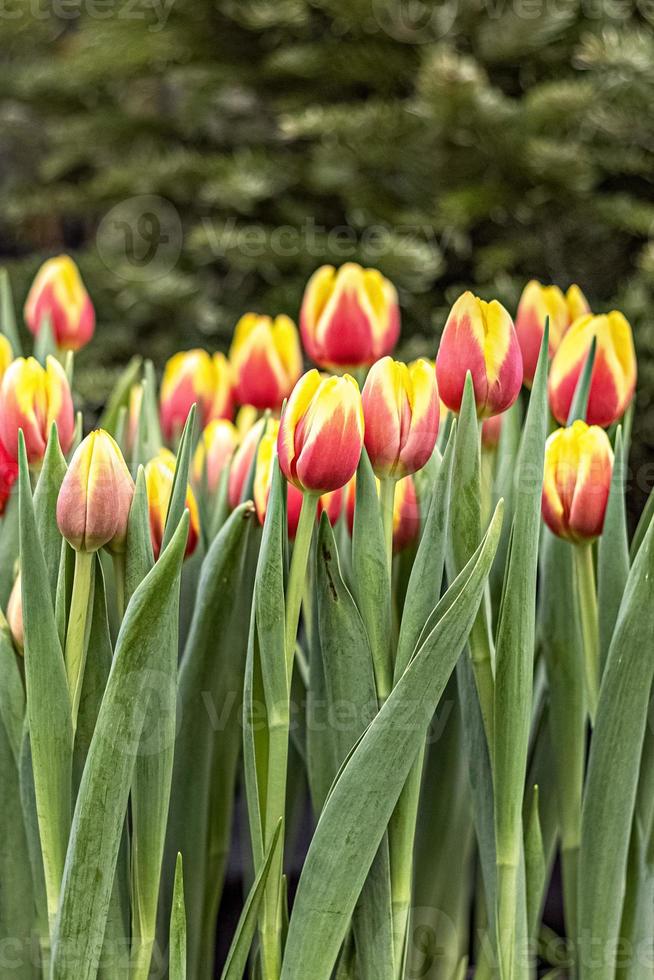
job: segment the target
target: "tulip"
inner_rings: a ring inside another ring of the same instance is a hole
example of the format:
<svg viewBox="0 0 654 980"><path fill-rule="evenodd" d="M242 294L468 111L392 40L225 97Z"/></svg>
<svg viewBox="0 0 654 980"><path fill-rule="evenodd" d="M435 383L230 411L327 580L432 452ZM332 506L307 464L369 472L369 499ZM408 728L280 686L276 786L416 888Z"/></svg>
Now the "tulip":
<svg viewBox="0 0 654 980"><path fill-rule="evenodd" d="M305 374L296 384L282 415L278 438L278 451L281 469L287 480L303 491L318 495L335 490L347 483L356 470L363 445L363 413L360 393L356 381L350 376L322 378L318 371L314 369Z"/></svg>
<svg viewBox="0 0 654 980"><path fill-rule="evenodd" d="M0 333L0 381L14 358L11 344L5 335Z"/></svg>
<svg viewBox="0 0 654 980"><path fill-rule="evenodd" d="M130 389L128 402L127 423L127 429L125 437L125 443L128 454L132 452L134 448L140 421L144 390L142 383L134 383Z"/></svg>
<svg viewBox="0 0 654 980"><path fill-rule="evenodd" d="M234 398L232 368L226 356L222 352L217 352L212 355L213 378L213 392L206 413L205 424L218 419L232 420L234 413Z"/></svg>
<svg viewBox="0 0 654 980"><path fill-rule="evenodd" d="M134 492L134 483L117 444L107 432L100 429L90 433L81 443L75 452L62 482L57 502L56 516L60 532L76 551L94 552L103 547L114 553L124 552L130 508Z"/></svg>
<svg viewBox="0 0 654 980"><path fill-rule="evenodd" d="M175 456L167 449L163 449L145 465L145 476L149 510L151 537L155 561L159 556L161 548L172 490L176 464ZM185 504L190 518L185 557L189 557L194 552L199 539L199 516L197 504L192 489L188 485Z"/></svg>
<svg viewBox="0 0 654 980"><path fill-rule="evenodd" d="M523 358L524 374L525 383L530 385L535 373L543 337L545 322L549 317L549 351L550 357L554 355L564 335L574 320L590 312L590 308L586 299L579 287L575 285L570 286L566 294L556 285L543 286L536 280L531 280L525 287L520 299L516 316L515 327Z"/></svg>
<svg viewBox="0 0 654 980"><path fill-rule="evenodd" d="M264 433L264 428L273 424L275 420L261 418L246 433L235 452L231 462L228 486L228 500L230 508L234 509L242 500L247 480L252 467L259 442Z"/></svg>
<svg viewBox="0 0 654 980"><path fill-rule="evenodd" d="M259 417L259 412L253 405L241 405L236 414L235 424L241 441L249 431L255 424Z"/></svg>
<svg viewBox="0 0 654 980"><path fill-rule="evenodd" d="M302 358L297 330L294 323L288 316L280 315L275 318L248 313L241 318L236 327L229 354L233 373L236 399L240 404L249 404L260 410L279 409L283 401L290 393L302 370Z"/></svg>
<svg viewBox="0 0 654 980"><path fill-rule="evenodd" d="M203 425L210 410L215 393L215 369L210 355L200 348L187 351L179 352L169 359L165 366L161 389L160 406L160 415L162 432L166 441L172 443L179 438L192 405L197 402L199 418Z"/></svg>
<svg viewBox="0 0 654 980"><path fill-rule="evenodd" d="M490 450L496 449L499 443L504 419L504 414L498 414L498 415L485 419L482 424L481 431L481 437L482 445L485 449Z"/></svg>
<svg viewBox="0 0 654 980"><path fill-rule="evenodd" d="M589 314L578 319L566 333L552 361L549 382L549 398L552 414L561 425L567 421L577 384L587 358L593 337L596 337L596 354L591 379L586 416L587 423L606 428L621 418L631 401L634 393L637 375L636 357L631 327L625 317L616 310L606 315L595 316Z"/></svg>
<svg viewBox="0 0 654 980"><path fill-rule="evenodd" d="M377 477L398 479L421 469L431 457L435 446L439 428L440 404L434 371L427 361L420 359L410 365L385 357L372 366L362 391L362 400L365 423L364 443Z"/></svg>
<svg viewBox="0 0 654 980"><path fill-rule="evenodd" d="M301 307L300 324L302 339L306 350L314 362L323 367L356 369L370 364L392 351L398 339L400 330L400 314L397 293L391 282L375 269L364 269L354 263L348 263L336 270L330 265L321 266L311 277L306 287Z"/></svg>
<svg viewBox="0 0 654 980"><path fill-rule="evenodd" d="M394 499L393 520L393 551L397 553L405 549L417 539L420 529L420 508L414 481L412 476L408 476L398 482Z"/></svg>
<svg viewBox="0 0 654 980"><path fill-rule="evenodd" d="M339 488L336 490L325 494L320 497L318 503L318 510L319 514L326 513L331 525L334 526L337 522L342 512L343 496L346 488Z"/></svg>
<svg viewBox="0 0 654 980"><path fill-rule="evenodd" d="M272 482L273 472L276 455L276 448L279 425L279 421L271 419L265 433L259 441L257 451L253 493L255 506L259 521L263 525L265 519ZM294 539L297 532L303 500L303 494L290 483L287 489L287 499L286 503L288 535L290 539Z"/></svg>
<svg viewBox="0 0 654 980"><path fill-rule="evenodd" d="M0 443L0 517L4 512L9 498L18 476L18 463L7 451L1 441Z"/></svg>
<svg viewBox="0 0 654 980"><path fill-rule="evenodd" d="M55 358L48 356L45 369L34 357L24 358L20 357L13 361L5 373L0 386L0 438L12 459L18 460L18 431L22 428L25 440L28 461L31 465L40 463L44 455L52 423L56 422L62 452L67 453L71 445L74 432L74 416L72 399L69 384L63 368Z"/></svg>
<svg viewBox="0 0 654 980"><path fill-rule="evenodd" d="M436 371L440 396L449 409L455 412L460 410L467 372L471 372L478 417L486 418L503 412L514 403L519 393L523 376L522 357L512 320L505 308L497 301L486 302L477 298L470 292L464 292L452 307L442 334L436 364Z"/></svg>
<svg viewBox="0 0 654 980"><path fill-rule="evenodd" d="M22 654L24 650L24 631L22 606L21 577L20 571L14 582L8 601L6 617L7 621L16 649Z"/></svg>
<svg viewBox="0 0 654 980"><path fill-rule="evenodd" d="M215 493L218 488L222 473L231 460L239 441L238 431L231 421L224 419L213 419L203 431L194 454L192 471L194 484L197 488L202 486L203 476L206 472L206 488L210 494Z"/></svg>
<svg viewBox="0 0 654 980"><path fill-rule="evenodd" d="M25 302L24 313L25 322L32 333L37 336L45 320L49 319L55 343L60 349L77 351L92 339L95 327L95 312L91 301L82 281L77 265L69 256L61 255L45 262L38 271Z"/></svg>

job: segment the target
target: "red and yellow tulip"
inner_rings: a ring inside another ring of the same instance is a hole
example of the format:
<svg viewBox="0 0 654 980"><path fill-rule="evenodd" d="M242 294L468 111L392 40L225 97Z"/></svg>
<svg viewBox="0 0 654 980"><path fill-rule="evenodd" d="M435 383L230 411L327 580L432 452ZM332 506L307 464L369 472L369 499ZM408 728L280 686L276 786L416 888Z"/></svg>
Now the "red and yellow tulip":
<svg viewBox="0 0 654 980"><path fill-rule="evenodd" d="M115 553L123 552L125 545L129 514L134 492L134 483L118 446L110 434L101 429L92 432L83 440L75 452L62 482L57 502L57 522L61 533L76 551L93 552L103 547Z"/></svg>
<svg viewBox="0 0 654 980"><path fill-rule="evenodd" d="M501 413L513 404L519 393L523 377L522 358L514 326L509 313L498 301L485 302L468 291L461 295L452 307L443 331L436 362L436 372L440 396L449 409L456 412L460 410L467 372L471 372L478 417L485 418Z"/></svg>
<svg viewBox="0 0 654 980"><path fill-rule="evenodd" d="M166 441L173 443L179 438L192 405L197 404L198 417L203 425L215 395L215 370L211 356L203 349L194 349L188 351L178 352L169 359L164 370L160 399L160 416L162 432Z"/></svg>
<svg viewBox="0 0 654 980"><path fill-rule="evenodd" d="M213 377L213 393L206 412L204 421L206 425L213 420L232 420L234 415L234 394L232 368L226 356L220 352L215 352L212 357Z"/></svg>
<svg viewBox="0 0 654 980"><path fill-rule="evenodd" d="M535 373L546 321L549 317L549 351L550 357L554 355L570 325L580 316L590 313L590 306L578 285L571 285L565 294L557 285L544 286L536 280L531 280L525 287L520 299L516 316L515 327L523 358L525 384L531 384Z"/></svg>
<svg viewBox="0 0 654 980"><path fill-rule="evenodd" d="M7 606L6 615L7 622L17 651L22 654L24 650L24 628L22 606L21 575L19 571L14 583L9 598Z"/></svg>
<svg viewBox="0 0 654 980"><path fill-rule="evenodd" d="M297 383L287 403L281 419L278 438L278 450L280 465L286 479L299 489L320 495L345 485L355 472L361 455L364 425L361 397L356 381L350 376L324 378L314 369L305 374Z"/></svg>
<svg viewBox="0 0 654 980"><path fill-rule="evenodd" d="M252 467L259 442L264 433L264 425L268 429L276 420L262 418L253 424L241 439L240 443L233 456L231 464L228 485L228 500L230 508L234 509L242 500L247 479Z"/></svg>
<svg viewBox="0 0 654 980"><path fill-rule="evenodd" d="M4 512L9 498L18 476L18 463L7 451L0 440L0 517Z"/></svg>
<svg viewBox="0 0 654 980"><path fill-rule="evenodd" d="M234 424L226 419L213 419L204 429L194 453L192 471L193 481L197 489L202 485L203 475L206 470L206 483L207 489L212 495L217 490L223 470L228 466L239 442L238 432Z"/></svg>
<svg viewBox="0 0 654 980"><path fill-rule="evenodd" d="M38 334L45 319L49 319L55 342L60 349L75 351L86 345L92 338L95 327L95 311L75 263L68 255L61 255L45 262L38 271L25 301L24 316L27 326L34 336Z"/></svg>
<svg viewBox="0 0 654 980"><path fill-rule="evenodd" d="M420 522L421 518L420 507L413 477L410 475L398 481L394 498L393 515L393 549L395 553L402 551L417 539L420 531Z"/></svg>
<svg viewBox="0 0 654 980"><path fill-rule="evenodd" d="M265 433L259 441L257 452L253 494L255 506L259 521L263 525L265 519L272 482L273 470L277 452L277 439L279 427L279 421L271 419ZM288 484L286 500L288 535L290 539L294 539L296 534L302 507L303 495L294 485Z"/></svg>
<svg viewBox="0 0 654 980"><path fill-rule="evenodd" d="M22 428L25 440L28 463L37 464L43 459L52 422L56 422L62 452L67 453L71 446L74 430L74 413L70 388L64 369L54 357L48 357L45 368L33 357L26 358L19 357L13 361L4 374L0 388L0 438L10 457L18 460L18 431Z"/></svg>
<svg viewBox="0 0 654 980"><path fill-rule="evenodd" d="M633 398L637 376L637 367L632 330L626 318L618 310L597 317L590 314L578 319L566 333L552 361L549 382L549 400L552 413L560 424L566 423L578 381L585 363L593 338L597 338L596 355L591 380L586 417L589 424L607 427L621 418Z"/></svg>
<svg viewBox="0 0 654 980"><path fill-rule="evenodd" d="M354 263L346 263L337 270L329 265L322 266L311 277L306 287L301 307L300 326L305 349L314 362L323 367L340 369L366 366L392 351L398 339L400 330L400 314L397 293L391 282L376 269L365 269Z"/></svg>
<svg viewBox="0 0 654 980"><path fill-rule="evenodd" d="M602 533L612 476L613 452L607 434L601 427L578 420L571 427L559 429L549 437L546 445L542 507L543 518L554 534L577 543L591 541Z"/></svg>
<svg viewBox="0 0 654 980"><path fill-rule="evenodd" d="M11 344L5 335L0 333L0 381L14 358Z"/></svg>
<svg viewBox="0 0 654 980"><path fill-rule="evenodd" d="M407 365L388 356L373 364L361 393L365 423L365 445L376 476L399 479L422 468L432 455L438 434L440 413L440 403L434 370L427 360L419 359Z"/></svg>
<svg viewBox="0 0 654 980"><path fill-rule="evenodd" d="M260 410L280 408L283 401L289 394L302 372L302 357L297 329L289 316L279 315L273 321L272 317L248 313L241 318L236 327L229 354L233 374L236 400L241 404L249 404Z"/></svg>
<svg viewBox="0 0 654 980"><path fill-rule="evenodd" d="M175 472L176 462L175 456L167 449L163 449L145 465L145 476L149 510L151 538L155 560L159 557L163 539ZM190 486L188 486L185 503L190 517L185 557L189 557L194 551L198 543L200 530L199 515L196 499Z"/></svg>

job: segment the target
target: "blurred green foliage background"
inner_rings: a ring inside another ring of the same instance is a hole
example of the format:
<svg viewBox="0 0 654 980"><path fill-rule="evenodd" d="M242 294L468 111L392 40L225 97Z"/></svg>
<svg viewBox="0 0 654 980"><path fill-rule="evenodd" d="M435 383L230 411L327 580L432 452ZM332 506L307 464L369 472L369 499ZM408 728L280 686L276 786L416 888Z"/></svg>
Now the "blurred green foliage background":
<svg viewBox="0 0 654 980"><path fill-rule="evenodd" d="M0 7L0 260L9 267L18 302L42 259L63 249L75 254L99 313L98 338L80 357L76 382L91 405L102 402L119 366L134 350L153 356L158 366L179 346L225 347L238 316L246 310L297 315L304 282L317 265L354 259L378 267L398 285L403 309L403 354L435 354L439 331L450 303L465 286L501 299L512 311L526 279L580 284L596 310L622 308L634 326L641 365L633 463L637 474L632 506L638 508L654 474L644 472L654 445L654 339L650 315L654 283L654 0L280 0L2 0Z"/></svg>

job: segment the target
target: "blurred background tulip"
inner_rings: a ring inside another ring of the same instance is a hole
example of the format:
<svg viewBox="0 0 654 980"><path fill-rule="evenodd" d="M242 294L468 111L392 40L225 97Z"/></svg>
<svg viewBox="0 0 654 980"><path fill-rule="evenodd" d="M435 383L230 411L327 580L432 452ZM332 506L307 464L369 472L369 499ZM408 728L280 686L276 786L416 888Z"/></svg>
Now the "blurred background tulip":
<svg viewBox="0 0 654 980"><path fill-rule="evenodd" d="M319 366L337 369L354 369L372 364L377 359L391 352L398 340L400 329L400 314L397 293L391 282L375 269L365 269L355 263L346 263L337 270L332 266L323 266L314 273L307 284L301 306L300 321L302 339L308 355Z"/></svg>
<svg viewBox="0 0 654 980"><path fill-rule="evenodd" d="M507 310L497 301L485 302L468 291L460 296L451 309L443 331L436 361L436 372L440 397L450 410L456 412L460 410L467 371L472 375L478 417L485 418L501 413L510 407L518 396L523 380L522 358L513 322Z"/></svg>
<svg viewBox="0 0 654 980"><path fill-rule="evenodd" d="M145 476L149 510L151 538L155 561L159 556L163 539L175 472L176 462L174 454L169 450L164 448L145 465ZM185 503L189 513L189 527L185 555L186 559L192 555L198 543L200 531L199 513L194 493L189 484Z"/></svg>
<svg viewBox="0 0 654 980"><path fill-rule="evenodd" d="M62 482L57 501L57 521L61 534L76 551L94 552L103 547L115 553L124 551L129 515L134 492L134 483L117 444L107 432L100 429L92 432L83 440L75 452Z"/></svg>
<svg viewBox="0 0 654 980"><path fill-rule="evenodd" d="M215 352L212 357L213 376L212 381L212 390L205 416L205 423L215 420L222 419L232 420L234 415L234 397L232 369L227 357L222 352Z"/></svg>
<svg viewBox="0 0 654 980"><path fill-rule="evenodd" d="M542 508L543 518L555 535L577 542L586 542L597 538L602 532L612 476L613 452L607 434L601 427L577 420L568 428L560 428L549 437L546 446Z"/></svg>
<svg viewBox="0 0 654 980"><path fill-rule="evenodd" d="M365 424L365 447L376 475L381 478L387 477L398 479L422 468L432 455L438 434L440 417L440 403L434 370L427 360L419 359L408 365L385 356L373 365L367 377L362 393L362 400Z"/></svg>
<svg viewBox="0 0 654 980"><path fill-rule="evenodd" d="M71 447L74 430L74 412L69 384L64 369L54 357L48 356L45 369L34 357L24 358L20 357L13 361L4 374L0 388L0 439L12 459L18 460L18 430L23 429L28 461L31 465L40 463L44 455L52 423L56 422L60 445L65 455Z"/></svg>
<svg viewBox="0 0 654 980"><path fill-rule="evenodd" d="M253 494L256 511L260 524L264 524L272 482L273 471L277 454L277 439L279 428L279 421L271 419L265 433L260 439L257 451ZM303 499L301 491L291 484L287 485L287 519L288 535L290 539L294 539L297 531Z"/></svg>
<svg viewBox="0 0 654 980"><path fill-rule="evenodd" d="M22 654L24 651L24 632L22 607L21 576L19 572L14 582L7 605L6 618L17 651Z"/></svg>
<svg viewBox="0 0 654 980"><path fill-rule="evenodd" d="M586 315L577 320L566 333L552 361L549 380L549 398L552 414L561 425L566 423L577 385L594 337L597 346L588 399L586 418L589 424L608 427L621 418L632 400L636 386L637 368L633 337L630 324L620 312L613 311L605 315Z"/></svg>
<svg viewBox="0 0 654 980"><path fill-rule="evenodd" d="M201 435L194 454L192 468L193 482L196 488L201 487L203 479L206 475L206 486L210 494L216 493L224 468L230 464L233 455L239 442L239 434L234 424L226 419L214 419L206 426Z"/></svg>
<svg viewBox="0 0 654 980"><path fill-rule="evenodd" d="M483 420L481 431L482 446L486 449L491 450L496 449L499 443L504 419L504 414L499 414Z"/></svg>
<svg viewBox="0 0 654 980"><path fill-rule="evenodd" d="M394 498L393 521L393 551L397 553L403 550L418 539L420 528L421 512L412 474L398 481Z"/></svg>
<svg viewBox="0 0 654 980"><path fill-rule="evenodd" d="M229 354L234 380L236 402L245 405L249 404L260 410L269 409L278 410L302 372L302 357L296 325L288 316L279 315L273 321L272 317L248 313L241 318L236 326Z"/></svg>
<svg viewBox="0 0 654 980"><path fill-rule="evenodd" d="M544 286L536 280L531 280L525 287L520 298L515 321L515 327L522 354L525 384L531 385L536 369L546 320L549 317L549 351L551 356L555 353L564 335L570 326L577 318L590 312L590 306L578 285L571 285L565 295L557 285Z"/></svg>
<svg viewBox="0 0 654 980"><path fill-rule="evenodd" d="M179 439L192 405L197 404L198 416L203 425L209 412L214 396L214 367L211 356L201 348L192 350L179 352L169 359L164 370L160 396L160 416L162 432L165 440L172 445Z"/></svg>
<svg viewBox="0 0 654 980"><path fill-rule="evenodd" d="M16 459L6 451L3 443L0 440L0 516L4 513L6 505L17 479L18 473L18 465Z"/></svg>
<svg viewBox="0 0 654 980"><path fill-rule="evenodd" d="M335 490L347 483L356 470L362 450L364 425L361 397L356 381L350 376L323 378L314 368L303 376L296 385L282 415L278 439L278 449L281 468L287 480L303 491L320 494Z"/></svg>
<svg viewBox="0 0 654 980"><path fill-rule="evenodd" d="M228 499L230 508L234 509L242 500L247 480L252 468L258 444L264 433L264 429L274 425L275 420L262 418L254 423L241 439L240 443L234 454L230 468L228 487Z"/></svg>
<svg viewBox="0 0 654 980"><path fill-rule="evenodd" d="M1 380L12 361L13 355L11 344L4 334L0 334L0 380Z"/></svg>
<svg viewBox="0 0 654 980"><path fill-rule="evenodd" d="M68 255L60 255L45 262L38 271L25 302L24 313L25 323L33 335L38 335L45 321L49 320L55 344L62 350L79 350L91 340L95 327L95 311L76 264Z"/></svg>

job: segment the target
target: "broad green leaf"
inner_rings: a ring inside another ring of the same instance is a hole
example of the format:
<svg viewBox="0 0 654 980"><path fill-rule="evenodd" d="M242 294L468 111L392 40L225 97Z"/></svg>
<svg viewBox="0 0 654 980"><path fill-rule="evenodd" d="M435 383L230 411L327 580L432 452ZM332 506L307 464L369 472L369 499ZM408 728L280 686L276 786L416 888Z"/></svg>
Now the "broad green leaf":
<svg viewBox="0 0 654 980"><path fill-rule="evenodd" d="M541 909L546 873L546 863L540 822L539 807L539 787L535 785L531 794L524 831L524 841L527 911L528 933L529 937L536 936Z"/></svg>
<svg viewBox="0 0 654 980"><path fill-rule="evenodd" d="M167 659L170 646L176 647L179 579L188 530L188 518L185 514L167 549L131 598L120 630L111 671L82 778L73 820L52 947L52 980L91 980L96 974L106 923L135 760L145 718L146 697L157 674L160 662Z"/></svg>
<svg viewBox="0 0 654 980"><path fill-rule="evenodd" d="M19 496L14 487L6 503L4 514L0 520L0 608L5 609L12 589L16 573L16 565L19 554Z"/></svg>
<svg viewBox="0 0 654 980"><path fill-rule="evenodd" d="M147 358L144 367L144 381L145 385L143 399L147 429L147 443L149 458L155 455L161 449L163 442L160 424L157 396L157 385L153 362Z"/></svg>
<svg viewBox="0 0 654 980"><path fill-rule="evenodd" d="M9 747L12 753L17 768L19 768L21 748L25 715L25 695L16 653L14 648L10 630L4 615L0 612L0 723L4 725Z"/></svg>
<svg viewBox="0 0 654 980"><path fill-rule="evenodd" d="M356 498L352 539L352 554L354 595L370 640L378 694L382 702L388 694L392 685L391 647L391 607L389 601L390 587L385 543L375 477L367 453L364 448L356 475Z"/></svg>
<svg viewBox="0 0 654 980"><path fill-rule="evenodd" d="M501 527L500 507L482 544L453 586L458 598L445 606L445 611L347 761L325 805L305 861L290 922L281 976L283 980L309 976L314 980L329 980L358 898L412 764L420 751L427 727L468 634L481 601Z"/></svg>
<svg viewBox="0 0 654 980"><path fill-rule="evenodd" d="M221 980L242 980L245 974L250 950L256 929L258 915L276 850L280 839L283 821L280 819L266 852L263 863L258 873L245 903L221 976Z"/></svg>
<svg viewBox="0 0 654 980"><path fill-rule="evenodd" d="M134 592L151 569L154 563L150 528L148 503L144 469L139 467L135 483L135 491L129 513L125 553L125 601L128 602Z"/></svg>
<svg viewBox="0 0 654 980"><path fill-rule="evenodd" d="M597 948L610 952L619 934L626 863L639 774L641 752L647 723L650 691L654 674L654 659L644 654L643 641L654 633L654 527L652 523L631 567L603 674L595 726L591 745L583 807L579 883L580 974L582 980L608 980L614 976L615 966L610 955L597 957Z"/></svg>
<svg viewBox="0 0 654 980"><path fill-rule="evenodd" d="M71 786L73 739L70 702L63 655L56 626L48 573L39 539L33 504L24 440L21 432L19 436L19 455L20 543L22 568L30 570L22 576L22 603L25 639L25 662L28 714L39 827L44 864L49 918L52 925L57 909L71 819Z"/></svg>
<svg viewBox="0 0 654 980"><path fill-rule="evenodd" d="M183 869L182 855L178 852L176 864L172 906L170 922L169 957L169 980L186 980L186 974L187 944L186 939L187 927L184 894Z"/></svg>
<svg viewBox="0 0 654 980"><path fill-rule="evenodd" d="M496 557L490 577L490 588L493 616L496 625L500 606L512 526L514 502L514 490L516 463L518 458L523 421L523 408L521 396L504 415L498 448L492 501L494 507L500 499L504 500L505 518Z"/></svg>
<svg viewBox="0 0 654 980"><path fill-rule="evenodd" d="M106 430L116 438L118 418L121 409L128 407L129 397L131 388L139 379L141 374L142 358L136 354L129 362L118 378L109 397L104 411L98 423L98 427Z"/></svg>
<svg viewBox="0 0 654 980"><path fill-rule="evenodd" d="M567 422L567 425L572 425L575 420L585 420L587 411L588 402L596 355L597 340L595 336L592 339L586 359L576 387Z"/></svg>
<svg viewBox="0 0 654 980"><path fill-rule="evenodd" d="M41 948L49 955L50 940L44 867L39 830L33 767L28 724L26 716L23 732L19 769L19 776L22 818L25 832L34 901L35 920L34 925Z"/></svg>
<svg viewBox="0 0 654 980"><path fill-rule="evenodd" d="M58 495L67 469L66 461L61 451L55 422L51 427L46 451L34 494L34 509L38 532L48 572L53 603L56 597L57 585L61 560L62 536L57 526L56 511Z"/></svg>
<svg viewBox="0 0 654 980"><path fill-rule="evenodd" d="M626 461L624 456L621 426L617 429L615 444L615 454L612 478L603 531L598 547L598 599L600 650L600 664L602 670L606 661L620 605L628 577L630 564L625 501L625 479Z"/></svg>
<svg viewBox="0 0 654 980"><path fill-rule="evenodd" d="M190 411L185 424L178 450L174 477L161 547L161 552L165 550L173 535L186 508L186 502L189 470L193 446L196 411L194 404Z"/></svg>
<svg viewBox="0 0 654 980"><path fill-rule="evenodd" d="M17 327L11 285L8 271L3 268L0 271L0 329L10 342L14 358L21 356L23 352L19 334Z"/></svg>

